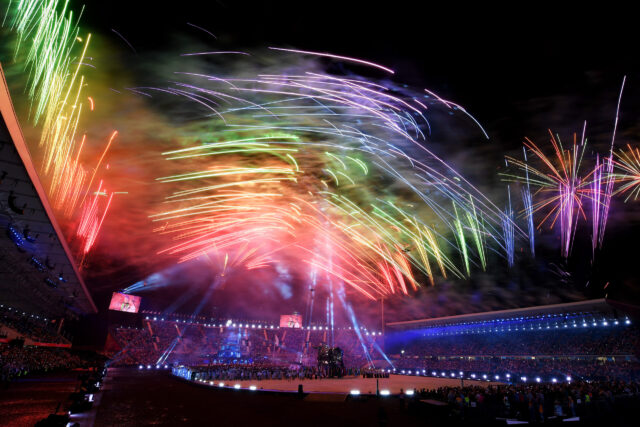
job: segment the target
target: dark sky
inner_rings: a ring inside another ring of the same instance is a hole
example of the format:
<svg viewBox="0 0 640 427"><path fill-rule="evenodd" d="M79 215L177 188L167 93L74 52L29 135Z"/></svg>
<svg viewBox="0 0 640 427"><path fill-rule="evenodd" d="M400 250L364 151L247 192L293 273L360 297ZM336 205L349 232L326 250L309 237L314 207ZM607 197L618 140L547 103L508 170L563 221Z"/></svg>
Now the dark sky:
<svg viewBox="0 0 640 427"><path fill-rule="evenodd" d="M438 88L445 96L458 101L485 121L510 113L513 102L566 93L584 93L590 80L589 72L605 72L614 92L623 74L631 74L638 70L639 60L634 48L635 32L632 14L623 9L589 8L561 9L538 3L530 7L518 5L512 8L468 6L458 3L400 1L375 3L371 2L312 2L182 1L160 6L156 1L117 1L89 3L83 21L93 29L107 33L115 29L126 37L137 50L161 50L180 33L209 38L187 26L187 22L206 28L216 35L221 45L243 47L286 45L310 50L329 51L366 58L393 67L399 81Z"/></svg>
<svg viewBox="0 0 640 427"><path fill-rule="evenodd" d="M634 16L629 10L576 8L560 10L555 6L536 3L519 4L505 8L466 5L450 1L448 6L431 2L310 2L183 1L168 3L117 0L86 5L83 21L84 25L128 49L111 30L118 30L140 53L162 52L166 46L175 44L179 34L208 39L207 35L188 26L188 21L216 34L220 48L236 49L271 46L291 47L365 58L395 68L397 81L435 90L444 97L465 106L486 128L491 137L490 148L483 149L487 158L499 165L502 154L520 149L523 137L546 138L547 127L564 134L580 130L583 120L588 120L595 147L606 146L613 123L617 96L623 76L627 75L627 87L623 101L620 140L625 143L638 141L636 124L640 97L640 62L637 52ZM614 224L610 227L606 251L592 273L584 274L585 266L579 261L565 267L574 273L580 288L595 275L600 283L611 277L624 284L616 297L638 299L634 268L635 252L626 247L639 236L637 208L631 208L636 214L614 216ZM587 296L602 296L606 292L602 288L587 291ZM583 258L587 241L577 250ZM629 209L617 202L613 209Z"/></svg>

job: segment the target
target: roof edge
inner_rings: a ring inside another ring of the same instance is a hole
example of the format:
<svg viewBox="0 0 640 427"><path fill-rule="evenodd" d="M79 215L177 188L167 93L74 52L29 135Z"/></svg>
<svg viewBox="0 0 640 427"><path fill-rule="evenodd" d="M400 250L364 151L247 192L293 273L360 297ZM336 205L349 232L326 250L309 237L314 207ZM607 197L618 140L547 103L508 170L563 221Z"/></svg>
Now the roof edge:
<svg viewBox="0 0 640 427"><path fill-rule="evenodd" d="M0 62L0 112L4 120L11 137L13 143L21 159L51 223L76 276L95 314L98 310L90 294L78 269L74 258L49 203L46 193L37 173L24 138L24 136L15 111L2 65Z"/></svg>
<svg viewBox="0 0 640 427"><path fill-rule="evenodd" d="M427 318L412 320L392 322L386 323L386 326L409 326L424 323L424 324L448 321L454 322L477 317L487 317L509 315L514 315L529 311L538 311L551 310L557 308L565 308L570 309L574 307L602 304L609 305L606 299L602 298L600 299L585 300L575 302L535 306L521 308L482 312L473 313L458 315L433 318Z"/></svg>

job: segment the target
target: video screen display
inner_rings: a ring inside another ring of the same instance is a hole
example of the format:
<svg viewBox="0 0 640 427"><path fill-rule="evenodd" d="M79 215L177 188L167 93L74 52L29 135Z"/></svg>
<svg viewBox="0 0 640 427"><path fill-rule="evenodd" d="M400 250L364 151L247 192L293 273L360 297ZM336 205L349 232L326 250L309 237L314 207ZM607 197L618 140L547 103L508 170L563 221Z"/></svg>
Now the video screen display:
<svg viewBox="0 0 640 427"><path fill-rule="evenodd" d="M137 313L139 309L140 305L141 297L137 296L114 292L109 306L110 310L126 312L131 313Z"/></svg>
<svg viewBox="0 0 640 427"><path fill-rule="evenodd" d="M280 320L280 327L295 328L301 328L302 326L302 316L298 314L294 314L292 315L281 315Z"/></svg>

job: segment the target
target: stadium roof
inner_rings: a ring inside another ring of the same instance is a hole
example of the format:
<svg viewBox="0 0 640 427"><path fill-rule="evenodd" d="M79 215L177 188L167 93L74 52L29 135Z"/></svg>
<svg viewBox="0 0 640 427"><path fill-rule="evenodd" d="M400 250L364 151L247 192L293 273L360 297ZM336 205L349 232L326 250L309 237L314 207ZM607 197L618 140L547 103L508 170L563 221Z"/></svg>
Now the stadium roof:
<svg viewBox="0 0 640 427"><path fill-rule="evenodd" d="M605 299L595 299L576 302L537 306L522 308L484 312L442 317L385 323L387 327L398 328L409 328L439 326L443 325L458 324L466 322L474 322L498 319L504 319L548 315L554 314L585 313L608 313L615 314L617 309Z"/></svg>
<svg viewBox="0 0 640 427"><path fill-rule="evenodd" d="M60 316L98 312L96 307L80 275L69 247L56 220L42 184L37 175L13 106L3 70L0 64L0 227L3 231L0 235L0 303L29 312Z"/></svg>

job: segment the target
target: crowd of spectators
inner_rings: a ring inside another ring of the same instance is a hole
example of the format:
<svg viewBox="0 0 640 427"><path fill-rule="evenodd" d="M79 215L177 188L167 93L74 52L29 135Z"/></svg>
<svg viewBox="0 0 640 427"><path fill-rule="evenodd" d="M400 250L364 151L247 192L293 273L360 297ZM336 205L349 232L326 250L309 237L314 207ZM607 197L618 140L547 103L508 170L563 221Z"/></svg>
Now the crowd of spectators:
<svg viewBox="0 0 640 427"><path fill-rule="evenodd" d="M104 362L104 358L94 353L79 353L67 349L57 348L35 347L26 347L9 344L0 344L0 382L6 383L16 378L25 376L35 373L50 372L56 370L66 370L80 368L86 368L95 366L97 362Z"/></svg>
<svg viewBox="0 0 640 427"><path fill-rule="evenodd" d="M527 384L480 387L476 386L464 387L444 387L433 390L415 390L415 398L436 400L447 402L454 414L468 422L492 421L499 417L537 423L548 421L553 418L558 419L577 417L592 419L598 411L600 416L614 415L616 400L629 399L635 402L640 395L640 383L619 381L589 382L575 381L570 383L556 384Z"/></svg>
<svg viewBox="0 0 640 427"><path fill-rule="evenodd" d="M54 343L65 343L69 341L59 334L55 324L51 323L50 319L46 319L43 317L27 313L2 305L0 308L0 329L5 326L14 330L23 336L37 342ZM6 338L7 334L6 330L1 332Z"/></svg>

